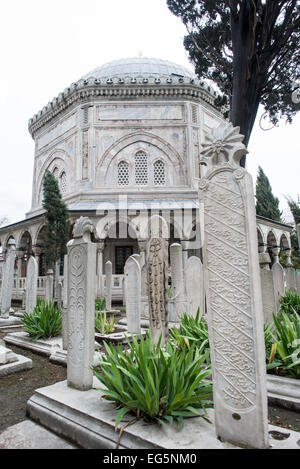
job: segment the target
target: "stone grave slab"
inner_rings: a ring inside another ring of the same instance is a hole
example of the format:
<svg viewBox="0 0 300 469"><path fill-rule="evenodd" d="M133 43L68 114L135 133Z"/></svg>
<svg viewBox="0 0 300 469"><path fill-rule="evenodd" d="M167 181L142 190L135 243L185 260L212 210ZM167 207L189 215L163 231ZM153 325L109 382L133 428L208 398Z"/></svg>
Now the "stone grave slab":
<svg viewBox="0 0 300 469"><path fill-rule="evenodd" d="M67 381L62 381L47 387L37 389L27 404L27 412L29 417L60 436L70 439L73 443L87 449L115 449L119 435L114 426L116 411L112 404L100 399L100 392L95 389L102 386L94 376L93 388L83 392L67 386ZM186 419L182 428L178 429L176 424L172 425L159 426L155 424L147 425L141 420L127 427L124 431L120 441L119 449L239 449L235 445L221 441L216 436L213 409L207 409L212 425L198 417ZM268 427L268 432L279 432L289 437L282 440L270 439L270 449L284 449L288 448L299 449L298 442L300 438L300 433L273 426Z"/></svg>

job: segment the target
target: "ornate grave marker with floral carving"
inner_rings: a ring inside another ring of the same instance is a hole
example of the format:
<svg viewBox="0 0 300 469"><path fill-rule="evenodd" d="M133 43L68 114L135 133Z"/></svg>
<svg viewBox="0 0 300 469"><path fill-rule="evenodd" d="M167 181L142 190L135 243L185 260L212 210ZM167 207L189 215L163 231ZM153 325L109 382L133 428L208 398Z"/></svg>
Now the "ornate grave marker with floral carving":
<svg viewBox="0 0 300 469"><path fill-rule="evenodd" d="M92 222L86 217L80 217L76 222L74 227L73 234L74 239L68 243L68 300L67 304L68 312L68 342L67 365L67 377L68 385L80 390L87 390L92 387L93 375L91 368L93 364L95 333L94 335L95 295L96 273L96 244L91 242L91 233L93 230Z"/></svg>
<svg viewBox="0 0 300 469"><path fill-rule="evenodd" d="M256 221L252 178L239 164L240 159L247 151L242 142L244 137L239 134L239 128L235 128L230 124L222 124L207 135L203 143L201 162L207 165L206 175L199 182L199 197L204 209L204 232L203 255L207 296L208 319L212 362L216 431L218 436L226 440L258 448L268 447L268 434L265 356L263 329L263 317L259 267L257 247Z"/></svg>

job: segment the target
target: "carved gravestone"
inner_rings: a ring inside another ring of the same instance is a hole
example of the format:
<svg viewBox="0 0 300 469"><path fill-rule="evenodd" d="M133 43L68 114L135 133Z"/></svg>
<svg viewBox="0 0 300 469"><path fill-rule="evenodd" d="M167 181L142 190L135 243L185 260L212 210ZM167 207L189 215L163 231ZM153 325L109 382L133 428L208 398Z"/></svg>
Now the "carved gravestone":
<svg viewBox="0 0 300 469"><path fill-rule="evenodd" d="M182 246L178 243L173 243L170 247L171 278L172 280L172 290L173 310L174 318L171 319L176 322L180 322L183 315L186 311L186 298L184 284L183 267L183 263Z"/></svg>
<svg viewBox="0 0 300 469"><path fill-rule="evenodd" d="M2 285L1 292L1 318L9 318L9 311L11 307L11 303L13 287L14 277L14 269L15 257L16 245L14 240L10 239L8 243L8 251L6 255L6 259L3 271Z"/></svg>
<svg viewBox="0 0 300 469"><path fill-rule="evenodd" d="M277 313L280 305L280 300L281 298L284 294L285 289L284 284L284 270L280 263L276 262L277 263L274 263L271 269L273 276L274 291L275 295L276 307L276 311Z"/></svg>
<svg viewBox="0 0 300 469"><path fill-rule="evenodd" d="M45 297L45 301L48 302L53 300L53 294L54 278L53 271L54 270L50 269L47 271L46 278Z"/></svg>
<svg viewBox="0 0 300 469"><path fill-rule="evenodd" d="M201 316L205 313L205 298L204 287L203 268L201 260L197 256L192 256L187 259L186 264L185 272L186 280L187 304L187 313L195 317L198 309L199 307Z"/></svg>
<svg viewBox="0 0 300 469"><path fill-rule="evenodd" d="M106 297L105 295L106 301L106 311L111 311L112 309L112 265L111 261L107 261L105 264L105 268L106 286Z"/></svg>
<svg viewBox="0 0 300 469"><path fill-rule="evenodd" d="M239 128L233 128L231 124L222 124L206 136L202 149L203 161L207 166L206 176L200 180L199 187L200 202L204 208L204 235L203 254L207 300L208 319L213 379L216 434L226 440L256 448L268 448L268 433L267 404L263 318L260 277L257 247L256 219L252 178L239 164L241 157L247 152L242 142L244 137L239 134Z"/></svg>
<svg viewBox="0 0 300 469"><path fill-rule="evenodd" d="M166 222L158 215L153 215L150 220L150 239L147 246L147 274L148 288L149 310L150 328L153 339L156 344L159 339L161 335L161 344L165 345L168 335L168 249L168 239L165 234L165 226Z"/></svg>
<svg viewBox="0 0 300 469"><path fill-rule="evenodd" d="M67 364L67 376L68 386L81 390L87 390L92 387L93 375L91 367L93 363L95 333L94 329L95 311L95 293L96 271L96 244L91 242L91 233L93 230L93 226L90 220L86 217L80 217L76 222L74 227L73 234L74 239L68 245L68 341Z"/></svg>
<svg viewBox="0 0 300 469"><path fill-rule="evenodd" d="M38 265L36 260L32 255L28 262L27 267L26 290L26 313L31 314L36 306L37 298L37 287L38 269Z"/></svg>
<svg viewBox="0 0 300 469"><path fill-rule="evenodd" d="M299 271L296 275L296 281L297 289L297 293L300 294L300 273Z"/></svg>
<svg viewBox="0 0 300 469"><path fill-rule="evenodd" d="M126 307L127 327L127 331L130 333L139 335L141 332L140 319L141 321L141 270L139 262L134 256L130 256L127 260L125 264L124 271L124 278L125 300Z"/></svg>
<svg viewBox="0 0 300 469"><path fill-rule="evenodd" d="M283 270L285 270L286 286L286 288L293 291L294 292L296 292L297 287L296 282L296 272L294 267L292 266L288 266Z"/></svg>
<svg viewBox="0 0 300 469"><path fill-rule="evenodd" d="M273 320L273 313L277 315L277 310L276 299L273 280L273 271L265 269L261 269L260 272L261 277L262 299L263 303L264 323L269 325Z"/></svg>
<svg viewBox="0 0 300 469"><path fill-rule="evenodd" d="M64 265L63 269L64 281L63 285L62 302L62 342L63 350L67 350L68 336L68 312L67 308L68 302L68 254L64 255Z"/></svg>

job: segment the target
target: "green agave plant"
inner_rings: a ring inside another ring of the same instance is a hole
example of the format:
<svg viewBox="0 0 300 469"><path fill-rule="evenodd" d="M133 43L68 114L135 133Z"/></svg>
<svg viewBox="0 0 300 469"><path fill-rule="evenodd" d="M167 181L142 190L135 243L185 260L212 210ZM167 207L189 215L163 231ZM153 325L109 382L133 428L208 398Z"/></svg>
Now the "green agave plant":
<svg viewBox="0 0 300 469"><path fill-rule="evenodd" d="M107 355L101 359L101 372L94 367L94 374L105 387L100 389L104 394L104 399L113 402L118 409L115 422L116 428L124 415L129 412L135 414L137 418L142 418L162 424L169 422L177 421L178 425L182 426L184 418L199 416L208 421L206 408L212 407L212 383L205 380L211 373L205 362L208 353L201 355L198 349L192 346L184 353L168 342L164 351L160 345L160 340L156 347L149 332L144 340L142 336L139 344L134 336L129 351L123 351L120 345L116 349L112 345L105 345Z"/></svg>
<svg viewBox="0 0 300 469"><path fill-rule="evenodd" d="M278 368L285 371L289 376L300 379L300 317L297 313L289 314L281 313L280 317L273 315L275 328L274 332L272 333L274 342L272 345L270 354L269 363L266 369Z"/></svg>
<svg viewBox="0 0 300 469"><path fill-rule="evenodd" d="M98 311L104 311L106 308L106 302L105 298L101 297L99 299L95 300L95 310Z"/></svg>
<svg viewBox="0 0 300 469"><path fill-rule="evenodd" d="M280 303L279 314L283 313L290 314L296 313L300 315L300 295L290 290L287 290L287 291L283 297L281 298Z"/></svg>
<svg viewBox="0 0 300 469"><path fill-rule="evenodd" d="M186 314L182 317L179 329L175 327L170 331L170 341L182 350L186 348L189 348L194 345L196 346L201 354L210 351L208 328L207 322L205 318L200 316L200 310L198 307L197 313L195 317ZM208 352L207 358L207 362L210 363L210 355Z"/></svg>
<svg viewBox="0 0 300 469"><path fill-rule="evenodd" d="M99 310L95 312L95 331L102 334L107 334L112 333L115 329L114 319L112 316L109 321L108 319L107 321L106 312L104 311Z"/></svg>
<svg viewBox="0 0 300 469"><path fill-rule="evenodd" d="M62 329L62 322L61 309L56 308L53 301L46 302L38 297L36 306L30 315L25 312L23 317L22 322L24 326L24 330L35 340L42 338L49 338L54 337L60 334Z"/></svg>

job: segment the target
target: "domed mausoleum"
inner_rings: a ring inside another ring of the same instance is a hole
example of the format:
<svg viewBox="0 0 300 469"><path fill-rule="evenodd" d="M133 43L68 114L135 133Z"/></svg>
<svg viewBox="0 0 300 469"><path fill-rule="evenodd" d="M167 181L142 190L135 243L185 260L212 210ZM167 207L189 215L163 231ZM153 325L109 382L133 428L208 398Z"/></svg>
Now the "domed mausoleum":
<svg viewBox="0 0 300 469"><path fill-rule="evenodd" d="M145 249L145 234L142 229L141 221L154 213L161 213L168 221L170 242L178 241L183 244L184 256L196 255L201 257L199 238L196 234L202 228L198 199L198 183L205 169L199 163L199 154L204 134L224 121L222 115L215 105L216 93L211 87L186 68L165 60L140 57L112 61L94 69L72 84L29 120L29 131L35 143L35 156L33 172L32 204L25 220L0 229L0 240L5 254L9 239L15 238L17 252L14 298L21 299L25 283L27 258L34 253L39 265L38 296L44 296L45 263L43 249L44 223L42 203L43 178L46 170L50 170L57 178L62 195L68 206L72 223L80 216L88 216L94 224L94 239L98 244L97 276L98 280L98 295L103 294L105 287L104 266L107 259L113 263L113 298L117 301L121 300L124 263L131 254L141 252ZM282 240L286 248L290 247L290 227L265 220L258 217L259 246L267 244L269 239L278 246ZM179 221L184 212L187 216L183 234L178 232ZM59 268L62 276L63 268L62 262Z"/></svg>

